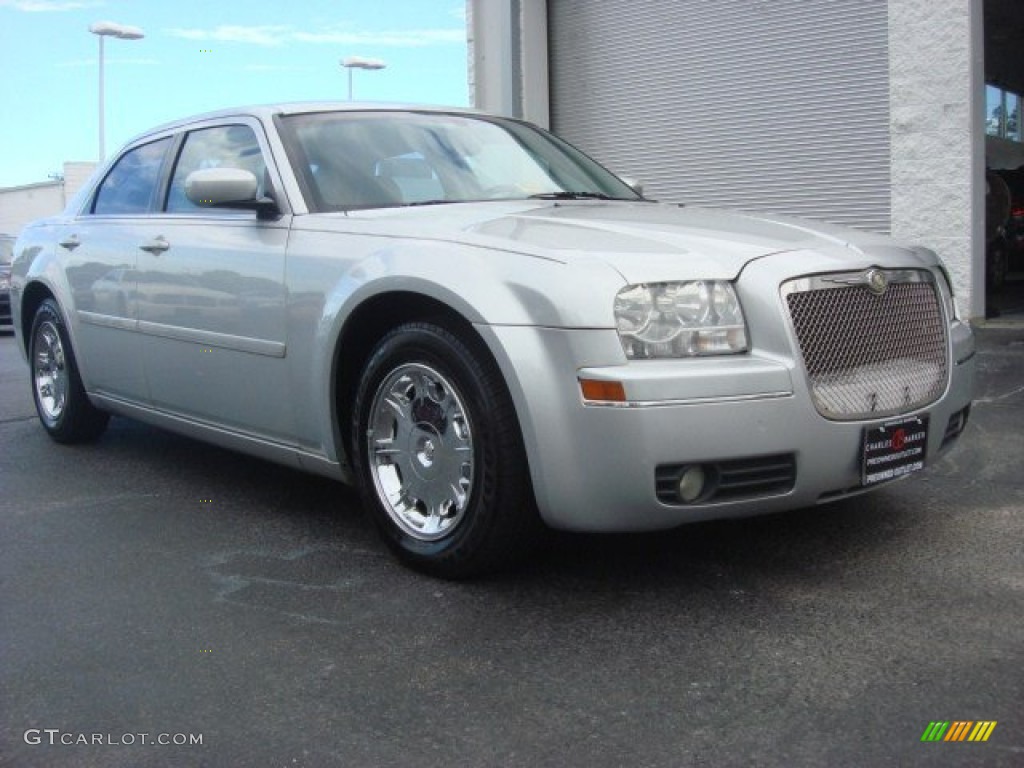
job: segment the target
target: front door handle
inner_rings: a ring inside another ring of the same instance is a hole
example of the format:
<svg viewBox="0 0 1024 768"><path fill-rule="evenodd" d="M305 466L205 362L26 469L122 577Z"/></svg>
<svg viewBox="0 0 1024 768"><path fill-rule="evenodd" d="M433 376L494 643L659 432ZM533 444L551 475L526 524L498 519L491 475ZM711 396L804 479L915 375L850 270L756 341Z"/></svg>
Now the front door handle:
<svg viewBox="0 0 1024 768"><path fill-rule="evenodd" d="M59 240L59 245L67 250L71 251L78 247L81 243L80 239L75 233L60 241Z"/></svg>
<svg viewBox="0 0 1024 768"><path fill-rule="evenodd" d="M139 248L154 255L158 255L168 250L170 246L169 242L162 236L158 236L158 237L145 244L139 246Z"/></svg>

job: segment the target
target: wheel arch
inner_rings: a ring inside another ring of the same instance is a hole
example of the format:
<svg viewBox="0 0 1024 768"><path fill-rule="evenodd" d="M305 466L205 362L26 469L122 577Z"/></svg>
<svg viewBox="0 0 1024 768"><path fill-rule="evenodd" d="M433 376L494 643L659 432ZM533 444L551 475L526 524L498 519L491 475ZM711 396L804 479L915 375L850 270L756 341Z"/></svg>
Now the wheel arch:
<svg viewBox="0 0 1024 768"><path fill-rule="evenodd" d="M53 299L58 305L60 312L64 311L52 290L46 285L37 279L26 284L21 294L19 320L20 326L22 330L21 339L23 350L27 358L29 354L29 349L31 342L31 328L36 313L40 305L47 299ZM68 326L67 317L65 317L65 326Z"/></svg>
<svg viewBox="0 0 1024 768"><path fill-rule="evenodd" d="M457 309L434 297L415 291L396 289L375 294L366 298L347 315L334 344L331 361L332 422L336 443L347 458L351 457L350 425L357 386L372 351L384 336L398 326L412 322L434 322L457 334L468 345L480 354L484 354L497 370L502 370L493 351L475 328L473 322ZM508 383L502 375L502 381L512 401Z"/></svg>

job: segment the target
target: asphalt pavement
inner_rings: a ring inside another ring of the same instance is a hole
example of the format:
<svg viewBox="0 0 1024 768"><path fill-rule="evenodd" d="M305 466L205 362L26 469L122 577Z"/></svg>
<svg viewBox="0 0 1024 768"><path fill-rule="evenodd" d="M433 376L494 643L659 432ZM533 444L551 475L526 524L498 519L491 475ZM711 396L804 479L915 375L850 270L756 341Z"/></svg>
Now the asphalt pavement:
<svg viewBox="0 0 1024 768"><path fill-rule="evenodd" d="M406 570L389 556L346 487L118 418L95 446L67 447L51 443L35 420L25 366L11 336L0 336L0 766L79 766L1024 766L1024 326L981 331L976 405L960 445L924 472L857 500L749 520L700 524L653 536L554 536L532 562L516 572L473 583L443 583ZM986 742L921 741L931 722L996 722Z"/></svg>

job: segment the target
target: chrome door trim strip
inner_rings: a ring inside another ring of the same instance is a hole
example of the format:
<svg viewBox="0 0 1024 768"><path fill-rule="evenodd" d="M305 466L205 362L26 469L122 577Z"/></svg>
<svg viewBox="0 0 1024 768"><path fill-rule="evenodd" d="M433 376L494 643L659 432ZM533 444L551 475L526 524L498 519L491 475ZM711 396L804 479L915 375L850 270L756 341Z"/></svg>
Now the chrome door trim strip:
<svg viewBox="0 0 1024 768"><path fill-rule="evenodd" d="M233 335L178 326L174 326L148 321L138 321L138 331L147 335L194 343L198 345L208 346L278 358L285 358L286 345L282 342Z"/></svg>

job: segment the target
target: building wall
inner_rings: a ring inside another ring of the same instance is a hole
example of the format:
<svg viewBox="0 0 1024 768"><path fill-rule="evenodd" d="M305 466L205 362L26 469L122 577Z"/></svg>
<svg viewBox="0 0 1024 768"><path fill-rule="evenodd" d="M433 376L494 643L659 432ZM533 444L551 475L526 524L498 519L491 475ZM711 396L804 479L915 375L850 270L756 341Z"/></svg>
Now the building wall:
<svg viewBox="0 0 1024 768"><path fill-rule="evenodd" d="M26 224L35 219L53 215L63 210L65 204L63 184L57 181L0 189L0 232L17 235Z"/></svg>
<svg viewBox="0 0 1024 768"><path fill-rule="evenodd" d="M76 162L64 162L64 174L65 200L70 201L74 196L91 178L97 167L97 163L89 161L80 161Z"/></svg>
<svg viewBox="0 0 1024 768"><path fill-rule="evenodd" d="M549 126L548 47L547 30L548 0L467 0L468 54L469 87L472 106L487 112L525 119L543 127Z"/></svg>
<svg viewBox="0 0 1024 768"><path fill-rule="evenodd" d="M97 166L95 162L83 162L64 162L63 181L58 180L7 188L0 188L0 233L16 235L27 224L33 220L55 215L63 211L67 203L90 179Z"/></svg>
<svg viewBox="0 0 1024 768"><path fill-rule="evenodd" d="M958 0L889 0L891 140L892 234L901 239L926 245L940 254L953 276L961 311L972 317L984 316L984 138L982 128L984 78L981 3Z"/></svg>
<svg viewBox="0 0 1024 768"><path fill-rule="evenodd" d="M885 0L712 0L645 0L641 3L597 3L586 0L559 0L549 4L551 111L554 130L619 173L640 178L650 196L664 201L802 216L882 232L890 228L888 38Z"/></svg>

